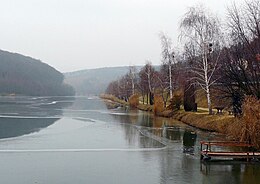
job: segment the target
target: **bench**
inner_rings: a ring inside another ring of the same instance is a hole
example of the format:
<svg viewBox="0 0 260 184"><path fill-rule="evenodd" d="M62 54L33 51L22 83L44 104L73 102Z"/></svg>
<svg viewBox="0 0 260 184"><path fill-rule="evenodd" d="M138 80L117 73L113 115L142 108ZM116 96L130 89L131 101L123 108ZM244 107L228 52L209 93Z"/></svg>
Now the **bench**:
<svg viewBox="0 0 260 184"><path fill-rule="evenodd" d="M223 114L223 109L226 107L222 106L216 106L215 109L217 109L217 110L216 114Z"/></svg>

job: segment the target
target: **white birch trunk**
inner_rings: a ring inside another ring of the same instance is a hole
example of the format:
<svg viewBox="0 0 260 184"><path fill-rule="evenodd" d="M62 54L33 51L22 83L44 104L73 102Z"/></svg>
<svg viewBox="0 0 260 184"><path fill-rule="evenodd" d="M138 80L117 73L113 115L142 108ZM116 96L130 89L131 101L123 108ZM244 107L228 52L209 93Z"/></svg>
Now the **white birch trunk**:
<svg viewBox="0 0 260 184"><path fill-rule="evenodd" d="M208 106L209 114L212 114L211 100L210 89L210 83L208 75L208 63L207 52L207 48L204 44L204 50L203 65L204 69L205 85L205 89L206 93L207 101Z"/></svg>
<svg viewBox="0 0 260 184"><path fill-rule="evenodd" d="M135 86L133 78L132 80L132 95L136 94L135 93Z"/></svg>
<svg viewBox="0 0 260 184"><path fill-rule="evenodd" d="M209 114L213 114L212 109L211 98L210 93L210 89L208 85L207 84L206 89L207 100L208 106Z"/></svg>

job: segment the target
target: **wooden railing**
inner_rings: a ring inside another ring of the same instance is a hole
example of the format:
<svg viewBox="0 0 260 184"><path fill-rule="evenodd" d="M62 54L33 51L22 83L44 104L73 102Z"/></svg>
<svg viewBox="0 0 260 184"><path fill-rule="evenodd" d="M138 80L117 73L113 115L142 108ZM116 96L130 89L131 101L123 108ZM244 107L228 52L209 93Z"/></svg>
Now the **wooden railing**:
<svg viewBox="0 0 260 184"><path fill-rule="evenodd" d="M260 158L260 152L255 152L253 148L253 145L246 142L242 142L224 141L202 141L200 142L201 146L201 150L200 148L201 154L201 160L211 160L211 157L216 157L233 158L246 158L247 162L248 161L251 159ZM212 146L227 147L238 147L245 148L244 150L239 152L231 151L214 151L212 150ZM206 149L202 149L206 147Z"/></svg>

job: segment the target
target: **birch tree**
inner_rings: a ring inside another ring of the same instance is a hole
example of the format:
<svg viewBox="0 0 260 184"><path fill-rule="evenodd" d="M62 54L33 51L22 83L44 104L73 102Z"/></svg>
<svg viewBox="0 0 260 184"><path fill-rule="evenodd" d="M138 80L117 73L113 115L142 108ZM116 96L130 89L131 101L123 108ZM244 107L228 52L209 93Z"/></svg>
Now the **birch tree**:
<svg viewBox="0 0 260 184"><path fill-rule="evenodd" d="M151 103L151 96L154 91L155 85L155 70L152 65L151 62L147 61L145 65L141 70L139 73L140 81L140 86L142 86L144 87L147 94L147 101L149 103ZM148 100L149 96L150 98L150 100Z"/></svg>
<svg viewBox="0 0 260 184"><path fill-rule="evenodd" d="M205 91L207 99L209 114L212 114L211 89L211 86L218 80L213 77L218 65L218 60L220 52L217 55L216 52L221 49L217 49L215 48L220 47L221 39L220 23L217 18L210 14L206 12L202 5L197 7L191 7L184 16L182 20L180 25L181 33L180 38L185 41L186 49L191 49L194 56L193 55L194 60L190 71L194 74L193 80ZM213 46L215 50L217 51L213 51ZM215 55L217 57L211 57Z"/></svg>
<svg viewBox="0 0 260 184"><path fill-rule="evenodd" d="M174 52L172 46L172 42L170 38L165 34L164 33L160 33L160 37L162 50L162 61L164 65L167 65L168 69L168 88L170 95L170 99L172 99L173 95L172 90L173 92L173 85L172 71L172 67L174 63Z"/></svg>
<svg viewBox="0 0 260 184"><path fill-rule="evenodd" d="M136 79L136 67L134 66L129 66L129 73L128 74L131 82L132 94L133 96L135 93Z"/></svg>

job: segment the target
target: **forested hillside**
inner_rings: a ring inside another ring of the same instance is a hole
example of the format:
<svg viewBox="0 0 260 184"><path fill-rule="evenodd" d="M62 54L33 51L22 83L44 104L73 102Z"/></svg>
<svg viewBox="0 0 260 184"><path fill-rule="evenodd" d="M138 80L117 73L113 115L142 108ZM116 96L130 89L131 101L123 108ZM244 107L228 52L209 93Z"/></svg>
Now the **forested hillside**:
<svg viewBox="0 0 260 184"><path fill-rule="evenodd" d="M105 91L107 87L110 82L119 78L127 73L129 69L129 67L111 67L107 68L89 69L85 70L67 73L63 74L65 75L65 82L74 87L75 90L78 95L98 95L101 93L105 92Z"/></svg>
<svg viewBox="0 0 260 184"><path fill-rule="evenodd" d="M39 60L34 59L30 57L24 56L16 53L12 53L5 51L0 50L0 94L8 94L31 95L35 96L70 95L74 95L74 91L72 87L68 85L63 83L64 78L63 74L58 71L52 67L44 63Z"/></svg>

